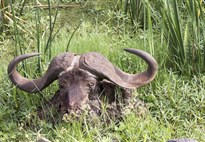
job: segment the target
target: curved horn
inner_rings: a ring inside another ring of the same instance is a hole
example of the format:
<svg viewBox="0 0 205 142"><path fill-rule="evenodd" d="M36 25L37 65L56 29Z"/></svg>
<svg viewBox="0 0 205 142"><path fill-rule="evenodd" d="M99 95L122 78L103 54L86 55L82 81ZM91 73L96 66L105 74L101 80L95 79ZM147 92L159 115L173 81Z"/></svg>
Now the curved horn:
<svg viewBox="0 0 205 142"><path fill-rule="evenodd" d="M8 73L9 77L13 84L14 84L19 88L27 92L32 93L38 92L42 90L51 84L54 80L58 79L59 74L71 65L72 60L74 56L74 54L70 53L63 53L55 57L51 62L46 72L43 76L38 79L36 79L30 80L22 76L16 71L16 67L19 62L28 58L39 55L39 53L29 53L31 54L26 54L18 56L11 61L8 66Z"/></svg>
<svg viewBox="0 0 205 142"><path fill-rule="evenodd" d="M145 61L148 65L148 66L147 70L141 73L137 74L130 74L126 73L119 69L113 66L111 62L109 61L104 57L101 54L97 53L94 52L82 55L80 61L80 67L87 70L96 75L102 78L107 79L122 87L127 88L134 89L149 83L150 82L155 78L158 68L157 62L156 61L151 55L144 51L135 49L123 49L127 52L129 52L138 56L145 60Z"/></svg>

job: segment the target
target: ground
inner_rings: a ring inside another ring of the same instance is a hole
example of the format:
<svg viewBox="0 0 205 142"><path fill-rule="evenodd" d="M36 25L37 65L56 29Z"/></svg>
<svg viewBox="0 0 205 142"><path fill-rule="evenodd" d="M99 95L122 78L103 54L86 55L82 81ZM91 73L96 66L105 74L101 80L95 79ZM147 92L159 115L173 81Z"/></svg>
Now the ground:
<svg viewBox="0 0 205 142"><path fill-rule="evenodd" d="M25 13L20 17L26 21L26 24L17 23L25 30L18 29L18 34L11 22L8 28L9 32L0 35L0 55L1 59L0 70L0 141L36 141L37 137L42 136L52 141L60 142L79 141L129 141L164 142L170 139L188 137L193 138L201 142L205 141L205 95L205 78L203 74L199 74L191 76L182 75L171 69L166 66L167 56L168 50L165 46L161 46L161 39L159 35L153 34L153 48L150 50L149 41L149 32L145 29L137 29L134 37L127 28L124 22L121 23L123 17L119 18L117 22L111 23L119 13L107 10L88 2L83 8L64 9L60 9L53 34L55 36L47 50L46 47L50 31L48 11L41 9L38 11L34 8L31 10L29 6L25 8ZM33 78L40 76L46 69L51 58L66 50L68 46L68 52L84 53L92 51L97 51L105 56L118 67L127 72L132 73L144 71L146 64L141 60L132 55L126 53L121 49L129 47L145 50L155 57L159 65L159 70L157 76L153 82L146 86L139 89L133 94L145 103L147 111L142 115L136 114L131 108L129 113L119 122L112 121L108 124L103 122L103 116L98 118L102 121L94 120L91 122L82 116L78 121L65 121L55 124L37 118L37 112L38 108L44 105L44 101L50 99L57 90L58 86L56 82L43 91L37 94L29 94L21 91L11 84L7 75L7 65L16 53L21 55L21 49L23 53L34 52L40 52L43 54L38 58L27 60L25 67L19 66L21 73ZM55 15L50 18L54 19ZM154 33L158 33L157 29ZM82 23L79 22L82 18Z"/></svg>

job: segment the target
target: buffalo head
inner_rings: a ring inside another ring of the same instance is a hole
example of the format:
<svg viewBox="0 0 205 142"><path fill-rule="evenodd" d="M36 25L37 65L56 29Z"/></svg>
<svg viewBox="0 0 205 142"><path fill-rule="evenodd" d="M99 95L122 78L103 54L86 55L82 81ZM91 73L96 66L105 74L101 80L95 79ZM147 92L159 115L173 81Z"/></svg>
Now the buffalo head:
<svg viewBox="0 0 205 142"><path fill-rule="evenodd" d="M45 74L41 77L37 79L30 80L22 76L17 72L16 67L19 62L25 59L30 57L39 55L38 53L34 53L21 55L13 59L10 63L8 67L8 74L11 81L20 89L27 92L31 93L35 93L40 91L50 85L53 81L58 80L59 84L59 89L53 99L59 110L64 111L75 109L82 109L82 105L87 103L91 99L95 98L96 93L100 93L99 90L102 91L102 87L106 88L108 84L112 86L118 86L122 88L129 89L134 89L142 86L152 81L156 75L157 71L157 62L151 55L146 52L140 50L132 49L123 49L128 52L136 55L144 59L148 66L147 70L141 73L137 74L132 74L126 73L114 66L105 57L98 53L94 52L90 52L85 54L79 55L72 53L67 52L60 54L53 59L50 64ZM108 89L107 91L111 90L112 93L108 93L110 97L114 96L112 89Z"/></svg>

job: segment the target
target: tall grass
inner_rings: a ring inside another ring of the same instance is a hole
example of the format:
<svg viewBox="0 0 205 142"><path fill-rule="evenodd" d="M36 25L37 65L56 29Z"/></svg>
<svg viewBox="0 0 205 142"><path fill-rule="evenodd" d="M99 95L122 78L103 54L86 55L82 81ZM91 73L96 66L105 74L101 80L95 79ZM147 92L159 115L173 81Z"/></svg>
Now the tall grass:
<svg viewBox="0 0 205 142"><path fill-rule="evenodd" d="M51 7L50 0L47 0L49 12L48 14L49 16L49 34L48 38L44 52L46 53L48 49L49 54L48 52L49 60L51 60L51 53L52 51L51 46L53 38L53 33L55 25L56 22L59 9L59 7L57 7L53 21L52 18ZM59 6L59 3L58 4Z"/></svg>
<svg viewBox="0 0 205 142"><path fill-rule="evenodd" d="M168 46L168 51L167 55L168 60L167 65L174 70L182 74L190 76L204 72L205 63L204 46L205 29L204 28L204 8L201 0L185 0L184 2L178 1L151 1L141 0L137 1L131 0L120 0L115 3L113 7L115 11L120 11L126 15L131 21L123 24L128 24L134 32L136 37L138 29L143 29L146 34L148 38L144 38L145 42L144 48L149 47L149 52L154 54L154 34L158 36L161 31L161 45L163 52Z"/></svg>
<svg viewBox="0 0 205 142"><path fill-rule="evenodd" d="M2 33L3 30L6 23L6 19L5 18L4 13L8 7L8 1L2 0L0 2L0 32Z"/></svg>
<svg viewBox="0 0 205 142"><path fill-rule="evenodd" d="M139 23L143 24L142 19L143 21L143 2L140 0L126 0L124 6L124 10L125 14L129 14L132 26L134 27L137 23Z"/></svg>
<svg viewBox="0 0 205 142"><path fill-rule="evenodd" d="M39 53L41 53L41 48L40 33L40 29L41 31L40 26L40 13L39 9L36 9L35 15L36 23L36 43L37 41L36 46L38 54ZM41 69L41 60L39 56L38 61L38 73L40 74L42 70Z"/></svg>
<svg viewBox="0 0 205 142"><path fill-rule="evenodd" d="M202 5L201 1L197 0L187 0L183 3L177 1L169 2L171 1L166 1L164 2L164 6L162 9L162 15L164 18L165 31L164 35L169 46L170 52L169 56L171 63L172 68L177 71L178 71L182 74L193 75L191 74L196 74L204 72L205 63L204 56L204 35L205 31L204 26L204 20L203 15ZM180 12L179 7L183 7L183 11L181 10Z"/></svg>
<svg viewBox="0 0 205 142"><path fill-rule="evenodd" d="M146 51L147 51L153 55L155 54L154 47L154 36L153 23L155 23L153 16L153 10L151 6L152 5L150 2L143 0L115 0L117 1L114 0L110 1L109 6L112 9L108 12L110 12L108 16L111 17L106 21L107 23L105 24L109 25L108 29L114 29L118 34L123 36L125 34L129 34L131 38L139 38L144 39L144 45L141 46L143 47L135 47L137 48L141 48ZM143 31L145 32L140 32Z"/></svg>
<svg viewBox="0 0 205 142"><path fill-rule="evenodd" d="M69 51L69 47L71 43L71 39L72 40L75 33L80 27L81 23L82 25L83 20L81 19L80 23L79 23L72 33L70 37L66 46L66 50L64 51L68 52Z"/></svg>
<svg viewBox="0 0 205 142"><path fill-rule="evenodd" d="M44 73L49 63L49 59L58 54L67 50L70 52L83 53L92 51L96 51L101 53L105 56L114 64L125 71L131 73L145 71L146 65L143 61L128 53L122 52L122 49L129 47L145 50L152 54L156 57L160 67L158 75L153 83L139 90L133 94L142 99L146 104L149 112L142 116L137 115L132 113L126 116L122 121L117 124L113 122L109 125L100 122L95 124L87 122L83 116L81 120L69 122L64 122L54 125L43 120L38 120L36 116L36 111L40 104L43 104L44 99L50 99L58 88L56 82L45 90L36 95L28 94L13 87L7 78L1 79L0 90L0 141L34 141L38 135L42 135L53 141L146 141L155 141L164 142L171 138L184 137L193 137L199 141L203 141L205 136L204 133L204 97L205 92L204 87L204 76L195 76L190 80L185 77L179 76L170 71L162 65L166 58L166 53L166 41L171 48L171 36L178 38L178 34L180 35L182 44L185 49L184 54L187 62L187 47L193 44L194 39L194 35L193 31L197 31L196 35L196 39L205 39L201 35L204 31L201 26L203 22L199 20L194 24L198 25L199 29L190 26L195 26L191 19L182 21L180 20L189 16L180 14L187 11L181 11L182 7L178 7L179 3L169 2L161 2L162 6L160 10L164 11L164 15L160 17L158 12L151 2L145 1L125 1L121 0L121 4L133 4L139 2L136 6L130 5L127 8L133 7L134 12L129 9L128 15L115 10L110 10L118 21L111 23L114 25L108 25L109 16L105 21L98 19L97 23L93 24L85 13L83 21L71 27L68 22L63 28L58 25L58 15L61 11L58 9L48 11L37 9L33 9L34 15L28 15L31 11L27 9L27 13L24 16L28 18L28 23L24 25L25 29L29 29L32 34L24 33L18 29L18 21L13 25L13 29L19 30L18 33L15 31L17 42L11 43L12 46L7 46L10 51L16 43L16 52L21 55L19 43L22 48L22 53L33 52L43 52L42 56L35 60L33 58L26 61L25 70L20 64L18 68L21 73L26 73L29 78L37 77ZM128 33L134 31L126 30L130 23L128 20L132 20L136 24L134 28L130 27L135 31L135 35ZM169 20L174 25L173 30L176 36L171 34ZM192 1L186 1L190 8L190 14L193 8ZM2 76L6 76L6 68L0 74ZM136 16L135 10L140 10L140 16ZM142 26L136 27L137 23L142 20ZM199 8L200 14L198 18L201 19L202 7ZM177 30L177 22L173 22L178 18L178 26L181 30ZM173 61L171 66L176 66L174 69L178 70L177 66ZM15 7L13 7L13 17L15 17ZM200 47L205 43L198 42ZM174 55L170 48L170 56ZM174 12L174 6L179 10ZM135 16L135 18L129 19L129 16ZM143 18L137 22L138 17ZM49 4L47 0L44 0L45 3ZM77 18L81 19L81 15ZM158 22L162 19L162 23ZM10 58L5 65L10 61ZM124 5L120 5L124 8Z"/></svg>

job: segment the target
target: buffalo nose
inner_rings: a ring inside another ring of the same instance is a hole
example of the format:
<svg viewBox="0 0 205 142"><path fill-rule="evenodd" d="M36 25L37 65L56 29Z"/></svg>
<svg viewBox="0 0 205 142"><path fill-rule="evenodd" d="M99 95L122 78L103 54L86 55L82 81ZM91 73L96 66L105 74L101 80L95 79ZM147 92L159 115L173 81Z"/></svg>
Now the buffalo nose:
<svg viewBox="0 0 205 142"><path fill-rule="evenodd" d="M69 107L72 109L76 109L80 107L79 103L75 101L69 101Z"/></svg>
<svg viewBox="0 0 205 142"><path fill-rule="evenodd" d="M75 102L73 101L69 101L69 107L73 108L74 106L75 108Z"/></svg>

